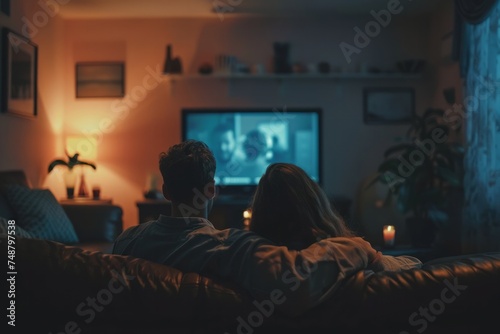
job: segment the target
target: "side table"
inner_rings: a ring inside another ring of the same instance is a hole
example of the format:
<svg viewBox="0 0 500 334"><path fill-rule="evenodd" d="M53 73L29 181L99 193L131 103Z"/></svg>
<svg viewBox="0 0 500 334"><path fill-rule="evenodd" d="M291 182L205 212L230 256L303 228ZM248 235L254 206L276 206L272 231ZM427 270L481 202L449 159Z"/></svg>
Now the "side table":
<svg viewBox="0 0 500 334"><path fill-rule="evenodd" d="M104 198L94 199L91 197L76 197L72 199L63 198L65 199L58 200L60 204L81 205L108 205L112 204L112 199L110 198Z"/></svg>

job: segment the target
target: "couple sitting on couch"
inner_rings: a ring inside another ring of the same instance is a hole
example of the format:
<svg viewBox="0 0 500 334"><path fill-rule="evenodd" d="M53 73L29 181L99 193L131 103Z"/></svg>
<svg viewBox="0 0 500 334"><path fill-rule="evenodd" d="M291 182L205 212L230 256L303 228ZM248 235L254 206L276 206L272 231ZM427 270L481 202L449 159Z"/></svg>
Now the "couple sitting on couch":
<svg viewBox="0 0 500 334"><path fill-rule="evenodd" d="M113 253L132 256L172 266L184 271L190 271L218 278L230 280L246 289L257 299L271 299L278 310L290 315L300 314L317 305L332 295L346 278L361 270L368 274L384 270L395 271L420 267L421 263L418 259L407 256L393 257L383 255L372 248L370 244L350 231L341 218L333 212L323 191L304 171L295 165L280 163L270 165L261 179L253 199L250 231L235 229L217 230L207 219L215 192L214 176L216 164L212 153L204 143L197 141L187 141L173 146L160 156L160 170L164 179L163 190L164 196L172 202L172 216L161 215L157 220L128 228L115 240Z"/></svg>

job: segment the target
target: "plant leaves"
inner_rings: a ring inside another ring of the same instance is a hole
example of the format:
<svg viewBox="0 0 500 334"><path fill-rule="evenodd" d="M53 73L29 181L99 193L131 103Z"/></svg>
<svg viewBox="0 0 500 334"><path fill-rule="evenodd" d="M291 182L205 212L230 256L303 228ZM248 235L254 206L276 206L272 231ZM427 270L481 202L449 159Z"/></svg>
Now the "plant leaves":
<svg viewBox="0 0 500 334"><path fill-rule="evenodd" d="M78 161L77 160L76 165L86 165L92 167L95 171L96 167L93 163L82 161Z"/></svg>
<svg viewBox="0 0 500 334"><path fill-rule="evenodd" d="M67 167L69 167L67 162L63 160L59 159L56 159L49 164L48 169L49 174L53 169L55 167L59 165L63 165Z"/></svg>
<svg viewBox="0 0 500 334"><path fill-rule="evenodd" d="M74 154L71 158L66 152L66 154L68 157L68 161L65 161L61 159L57 159L53 161L49 164L48 170L49 174L55 166L60 165L64 165L70 169L71 170L74 166L79 165L86 165L91 167L95 170L96 169L96 165L90 162L82 161L78 159L79 155L78 153Z"/></svg>

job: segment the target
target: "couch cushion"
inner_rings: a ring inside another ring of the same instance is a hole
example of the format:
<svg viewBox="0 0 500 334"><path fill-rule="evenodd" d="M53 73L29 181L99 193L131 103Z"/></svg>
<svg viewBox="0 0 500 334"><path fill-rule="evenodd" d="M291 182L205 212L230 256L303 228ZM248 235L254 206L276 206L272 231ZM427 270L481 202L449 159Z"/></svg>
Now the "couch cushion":
<svg viewBox="0 0 500 334"><path fill-rule="evenodd" d="M3 191L9 203L15 212L17 217L16 224L28 232L35 238L57 241L66 244L73 244L79 242L78 237L71 222L62 207L49 189L31 189L25 186L17 185L9 185L4 187Z"/></svg>
<svg viewBox="0 0 500 334"><path fill-rule="evenodd" d="M31 188L30 184L23 170L10 170L6 171L0 171L0 187L8 185L15 185L13 184L23 185ZM0 217L4 217L8 219L16 219L15 214L6 199L4 195L0 192Z"/></svg>
<svg viewBox="0 0 500 334"><path fill-rule="evenodd" d="M9 226L13 226L15 227L10 229L8 228L9 224L7 223L10 221L5 218L1 217L0 218L0 234L2 234L9 235L8 231L15 231L14 234L10 234L16 237L30 238L34 238L33 237L29 232L25 230L21 227L16 224L12 224Z"/></svg>
<svg viewBox="0 0 500 334"><path fill-rule="evenodd" d="M0 217L2 217L10 219L16 219L15 214L13 211L4 195L0 192Z"/></svg>

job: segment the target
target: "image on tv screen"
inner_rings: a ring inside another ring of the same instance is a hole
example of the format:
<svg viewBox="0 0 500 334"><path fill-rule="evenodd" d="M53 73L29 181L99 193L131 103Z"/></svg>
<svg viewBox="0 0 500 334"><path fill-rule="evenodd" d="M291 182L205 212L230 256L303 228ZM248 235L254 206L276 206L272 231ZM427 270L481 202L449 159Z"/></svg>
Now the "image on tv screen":
<svg viewBox="0 0 500 334"><path fill-rule="evenodd" d="M232 111L228 110L221 111L213 110L183 110L183 139L195 139L205 142L213 152L216 159L217 165L215 180L217 184L228 186L250 186L257 185L260 178L269 164L276 162L287 162L295 164L304 169L312 179L319 181L320 173L320 115L318 109L295 110L284 112L278 112L270 109L265 111L237 110Z"/></svg>

